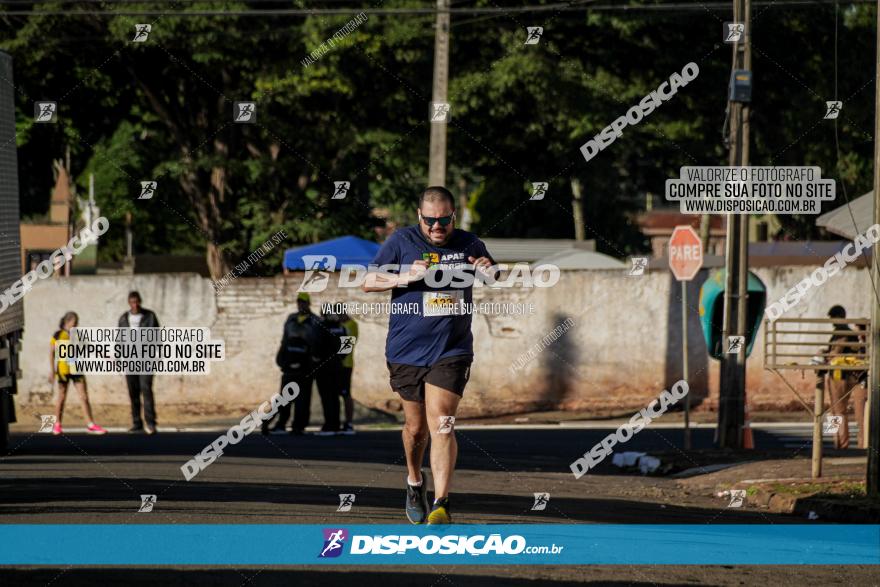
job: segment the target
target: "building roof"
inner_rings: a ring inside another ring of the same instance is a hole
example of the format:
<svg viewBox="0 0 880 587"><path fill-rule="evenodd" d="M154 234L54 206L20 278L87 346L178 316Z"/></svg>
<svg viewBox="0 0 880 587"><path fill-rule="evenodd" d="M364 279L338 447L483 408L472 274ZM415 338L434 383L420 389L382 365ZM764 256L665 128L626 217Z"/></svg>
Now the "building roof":
<svg viewBox="0 0 880 587"><path fill-rule="evenodd" d="M591 270L602 269L621 269L629 266L614 258L604 254L593 251L578 249L570 249L568 250L559 252L535 261L532 265L550 264L554 265L563 270L587 269Z"/></svg>
<svg viewBox="0 0 880 587"><path fill-rule="evenodd" d="M503 263L525 262L531 263L553 254L574 249L578 250L595 251L595 240L577 241L573 239L525 239L503 238L484 238L483 241L492 257L496 262Z"/></svg>
<svg viewBox="0 0 880 587"><path fill-rule="evenodd" d="M819 216L816 221L816 226L823 228L830 232L844 237L851 240L864 231L873 224L873 190L852 201L848 207L846 203L832 211Z"/></svg>
<svg viewBox="0 0 880 587"><path fill-rule="evenodd" d="M699 231L701 215L683 214L676 210L661 209L648 212L639 216L637 221L644 235L656 235L671 234L675 227L681 225L689 225ZM710 234L724 234L724 217L720 215L710 215Z"/></svg>

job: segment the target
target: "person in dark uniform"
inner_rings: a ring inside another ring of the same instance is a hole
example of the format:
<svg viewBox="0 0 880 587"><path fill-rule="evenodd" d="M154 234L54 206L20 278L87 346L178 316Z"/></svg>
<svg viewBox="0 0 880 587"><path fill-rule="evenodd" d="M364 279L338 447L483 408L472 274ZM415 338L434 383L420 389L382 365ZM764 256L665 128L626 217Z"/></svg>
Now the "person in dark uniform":
<svg viewBox="0 0 880 587"><path fill-rule="evenodd" d="M322 316L320 329L318 334L319 342L315 358L316 363L316 382L321 399L325 422L320 431L315 434L322 436L328 436L340 434L340 404L339 399L341 395L343 379L343 370L342 361L343 355L339 354L341 344L346 333L339 316L331 313Z"/></svg>
<svg viewBox="0 0 880 587"><path fill-rule="evenodd" d="M276 354L276 363L282 372L281 385L282 390L289 382L295 382L301 391L292 404L287 404L279 407L274 426L270 427L270 421L263 421L261 429L263 434L284 434L293 407L294 415L291 435L302 435L309 422L312 388L312 375L314 367L314 354L317 344L318 332L321 328L319 320L310 310L310 294L301 291L297 296L297 312L291 313L285 321L281 343Z"/></svg>

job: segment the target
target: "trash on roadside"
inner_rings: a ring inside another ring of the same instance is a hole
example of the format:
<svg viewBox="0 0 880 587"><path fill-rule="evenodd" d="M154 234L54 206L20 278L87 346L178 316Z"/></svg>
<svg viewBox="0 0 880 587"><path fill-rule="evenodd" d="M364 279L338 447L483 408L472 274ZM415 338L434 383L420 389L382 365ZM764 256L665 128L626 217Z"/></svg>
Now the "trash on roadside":
<svg viewBox="0 0 880 587"><path fill-rule="evenodd" d="M612 465L620 467L631 467L635 466L640 458L641 457L646 455L647 453L627 451L628 452L614 453L612 459Z"/></svg>
<svg viewBox="0 0 880 587"><path fill-rule="evenodd" d="M817 515L815 511L809 511L808 516L807 516L809 520L815 520L819 519L818 513Z"/></svg>
<svg viewBox="0 0 880 587"><path fill-rule="evenodd" d="M644 476L655 471L660 467L661 462L658 458L647 455L640 457L638 462L640 471Z"/></svg>
<svg viewBox="0 0 880 587"><path fill-rule="evenodd" d="M660 459L641 452L626 451L628 452L615 453L612 458L612 465L622 468L636 468L644 475L653 473L659 469L661 465Z"/></svg>

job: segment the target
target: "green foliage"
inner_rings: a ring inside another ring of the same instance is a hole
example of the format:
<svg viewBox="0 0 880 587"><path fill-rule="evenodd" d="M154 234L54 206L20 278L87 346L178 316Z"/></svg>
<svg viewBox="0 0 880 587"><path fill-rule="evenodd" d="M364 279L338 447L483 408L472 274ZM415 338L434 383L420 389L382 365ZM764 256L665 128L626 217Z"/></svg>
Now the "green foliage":
<svg viewBox="0 0 880 587"><path fill-rule="evenodd" d="M156 9L157 17L93 16L82 13L96 5L52 2L35 4L31 17L3 16L13 5L0 8L0 47L15 57L23 213L44 212L52 184L51 161L70 151L80 196L85 193L89 173L95 173L98 203L113 227L100 251L103 259L119 259L125 249L122 228L126 212L133 216L136 252L192 252L214 247L232 265L280 229L288 233L284 247L350 234L370 238L373 207L388 208L397 220L412 221L414 197L426 183L434 37L432 15L373 15L308 67L301 62L357 14L299 17L179 16L176 12L216 8L216 3L97 5L114 10ZM722 136L731 50L720 42L721 20L707 9L678 12L606 12L596 11L452 17L449 99L453 117L448 129L449 186L465 181L477 232L486 237L572 237L571 179L583 183L587 237L597 239L599 249L619 258L646 247L635 221L648 193L659 194L681 166L726 164ZM870 188L873 106L874 7L842 5L837 22L837 88L845 107L837 125L823 119L825 101L834 98L834 7L760 7L753 23L755 98L752 108L752 165L820 165L824 175L840 178L852 199ZM700 76L587 164L578 148L691 60L699 64ZM783 238L817 237L812 217L781 217ZM58 125L33 125L33 100L52 99L59 101ZM257 124L233 124L233 101L257 101ZM139 181L159 180L156 198L138 201ZM136 22L153 23L147 43L131 43ZM544 201L528 200L532 181L550 182ZM526 25L545 27L539 44L524 45ZM347 199L331 201L334 180L352 183ZM283 246L253 272L274 273ZM260 10L260 4L227 2L226 9ZM414 0L388 1L382 7L424 6ZM40 14L64 7L65 17ZM476 6L497 7L493 0L477 0Z"/></svg>

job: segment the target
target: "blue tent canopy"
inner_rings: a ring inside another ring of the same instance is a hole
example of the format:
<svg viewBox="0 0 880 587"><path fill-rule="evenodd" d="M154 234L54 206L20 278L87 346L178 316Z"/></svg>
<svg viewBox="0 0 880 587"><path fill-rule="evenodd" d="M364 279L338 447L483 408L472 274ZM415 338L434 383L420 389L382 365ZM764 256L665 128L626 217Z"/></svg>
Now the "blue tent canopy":
<svg viewBox="0 0 880 587"><path fill-rule="evenodd" d="M283 267L288 270L323 269L338 269L345 265L359 265L368 266L380 248L379 244L353 236L345 236L325 241L287 250L284 256ZM336 265L332 263L334 257Z"/></svg>

